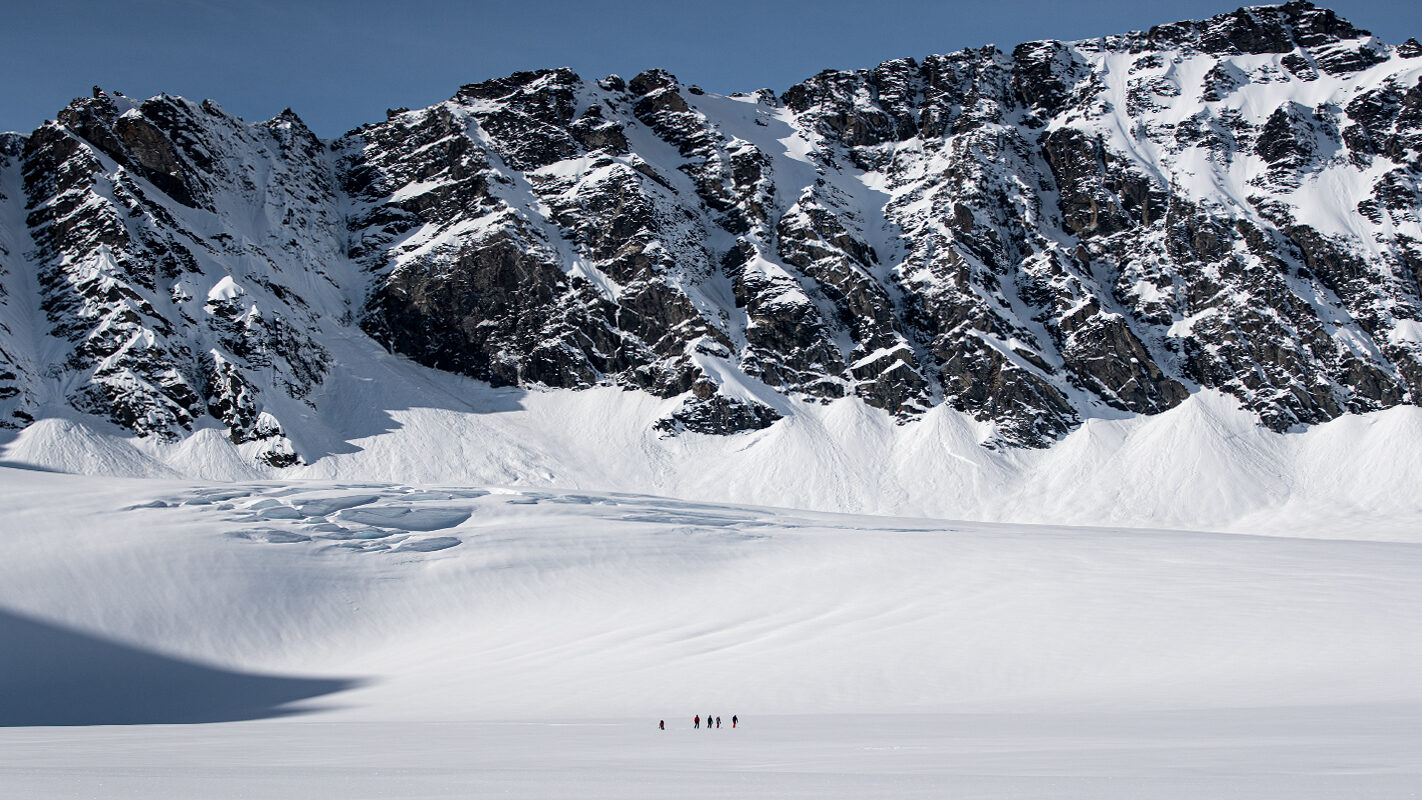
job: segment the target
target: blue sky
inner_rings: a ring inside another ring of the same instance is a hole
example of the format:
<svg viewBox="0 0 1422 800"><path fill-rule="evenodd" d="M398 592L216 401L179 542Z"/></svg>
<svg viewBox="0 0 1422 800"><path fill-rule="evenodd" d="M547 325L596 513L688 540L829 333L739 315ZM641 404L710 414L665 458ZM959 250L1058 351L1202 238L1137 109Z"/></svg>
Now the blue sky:
<svg viewBox="0 0 1422 800"><path fill-rule="evenodd" d="M628 77L648 67L665 67L684 81L721 93L767 87L780 91L823 68L865 68L889 58L947 52L993 42L1007 49L1023 40L1085 38L1233 10L1239 0L1161 2L1154 0L927 2L920 0L861 0L684 2L523 0L448 2L429 0L312 0L225 2L211 0L0 0L0 130L29 131L95 84L135 97L171 92L195 99L210 98L248 120L265 119L290 105L320 136L333 137L366 121L380 120L386 107L418 107L447 99L460 85L528 68L569 66L588 79L615 73ZM1422 3L1417 0L1316 0L1393 44L1422 34Z"/></svg>

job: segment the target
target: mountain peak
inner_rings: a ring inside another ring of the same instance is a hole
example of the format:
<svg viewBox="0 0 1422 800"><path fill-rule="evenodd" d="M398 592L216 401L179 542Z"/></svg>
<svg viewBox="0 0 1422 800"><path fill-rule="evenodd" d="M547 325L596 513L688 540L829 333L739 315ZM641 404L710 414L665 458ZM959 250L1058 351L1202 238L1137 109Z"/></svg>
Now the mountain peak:
<svg viewBox="0 0 1422 800"><path fill-rule="evenodd" d="M1331 10L1318 7L1306 0L1293 0L1285 4L1244 7L1200 21L1185 21L1156 26L1143 33L1137 32L1107 39L1125 43L1134 50L1154 49L1159 50L1188 47L1216 55L1287 53L1299 48L1318 48L1370 37L1369 31L1357 28Z"/></svg>

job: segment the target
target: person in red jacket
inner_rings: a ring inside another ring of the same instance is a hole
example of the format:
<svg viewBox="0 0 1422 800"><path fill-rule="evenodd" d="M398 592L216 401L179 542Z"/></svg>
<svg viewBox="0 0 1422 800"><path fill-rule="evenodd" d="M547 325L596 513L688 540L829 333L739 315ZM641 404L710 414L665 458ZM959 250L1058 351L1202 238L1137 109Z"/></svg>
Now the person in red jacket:
<svg viewBox="0 0 1422 800"><path fill-rule="evenodd" d="M699 729L700 719L699 715L694 717L694 729Z"/></svg>

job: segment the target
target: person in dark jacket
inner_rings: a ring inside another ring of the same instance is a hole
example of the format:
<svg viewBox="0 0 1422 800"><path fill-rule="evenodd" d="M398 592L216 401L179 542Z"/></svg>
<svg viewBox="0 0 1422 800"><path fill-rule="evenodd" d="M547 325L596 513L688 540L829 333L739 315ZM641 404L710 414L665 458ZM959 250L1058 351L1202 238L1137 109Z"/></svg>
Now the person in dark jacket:
<svg viewBox="0 0 1422 800"><path fill-rule="evenodd" d="M733 725L733 729L735 729L737 725L738 721L738 716L734 715L733 714L732 721Z"/></svg>
<svg viewBox="0 0 1422 800"><path fill-rule="evenodd" d="M659 723L659 730L665 730L665 724L664 720L660 720Z"/></svg>

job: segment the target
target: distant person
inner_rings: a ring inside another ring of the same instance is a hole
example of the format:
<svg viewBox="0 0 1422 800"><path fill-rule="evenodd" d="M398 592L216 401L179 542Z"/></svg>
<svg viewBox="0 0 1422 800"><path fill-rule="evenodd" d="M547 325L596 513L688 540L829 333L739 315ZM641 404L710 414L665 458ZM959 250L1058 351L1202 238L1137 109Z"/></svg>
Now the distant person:
<svg viewBox="0 0 1422 800"><path fill-rule="evenodd" d="M699 729L700 723L700 719L699 715L694 717L694 729Z"/></svg>
<svg viewBox="0 0 1422 800"><path fill-rule="evenodd" d="M738 717L735 715L733 715L732 720L733 725L733 729L735 729L737 725L738 721Z"/></svg>
<svg viewBox="0 0 1422 800"><path fill-rule="evenodd" d="M713 728L712 721L713 723L713 718L710 714L707 717L707 729L710 730Z"/></svg>
<svg viewBox="0 0 1422 800"><path fill-rule="evenodd" d="M665 729L665 724L664 720L660 720L659 723L659 729L664 731Z"/></svg>
<svg viewBox="0 0 1422 800"><path fill-rule="evenodd" d="M721 726L721 719L718 715L718 717L716 717L716 727L718 730Z"/></svg>

